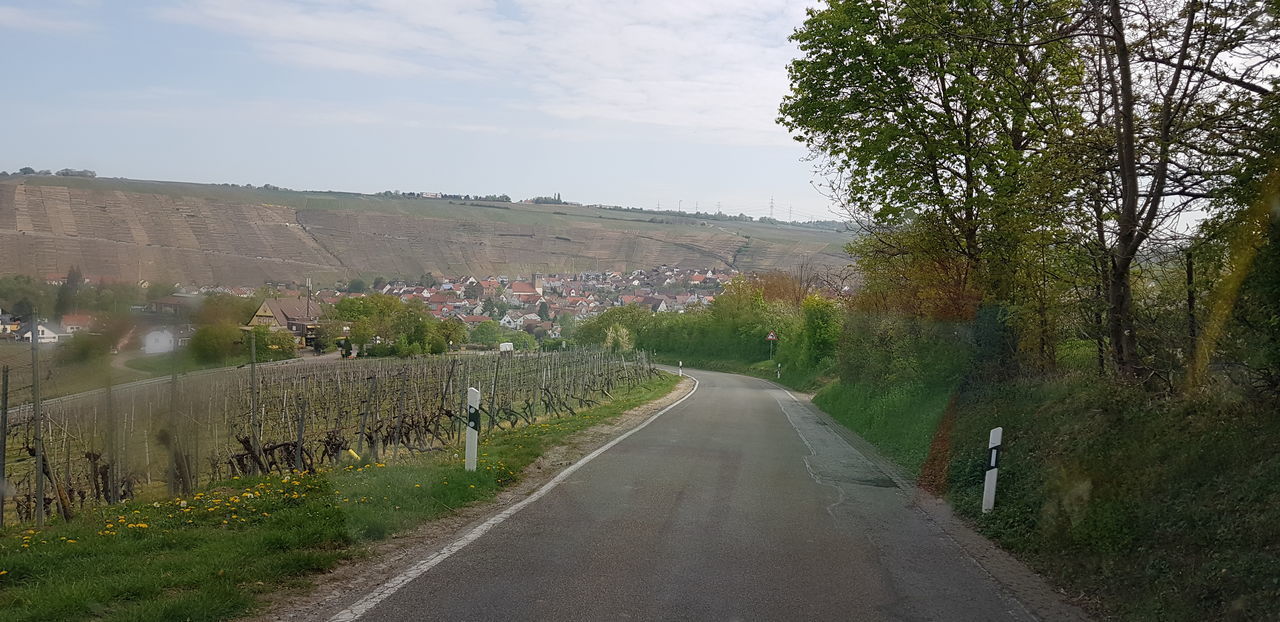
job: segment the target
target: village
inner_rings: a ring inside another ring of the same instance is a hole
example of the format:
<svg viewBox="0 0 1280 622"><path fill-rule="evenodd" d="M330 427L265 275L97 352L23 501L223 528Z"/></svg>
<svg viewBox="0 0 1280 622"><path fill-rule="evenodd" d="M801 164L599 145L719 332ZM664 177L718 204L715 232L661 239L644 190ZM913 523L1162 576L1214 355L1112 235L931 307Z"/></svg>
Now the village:
<svg viewBox="0 0 1280 622"><path fill-rule="evenodd" d="M734 270L660 266L646 270L585 272L570 274L423 276L415 280L374 278L371 284L357 278L328 287L309 288L310 283L272 282L259 287L193 286L173 285L170 293L129 305L127 330L110 331L107 323L120 324L120 314L76 309L56 317L41 316L34 324L17 309L0 309L0 340L30 343L33 331L38 344L69 342L75 335L111 333L110 352L152 355L171 353L187 346L211 314L200 312L208 299L232 297L260 303L243 327L261 326L272 333L290 333L297 348L314 348L319 352L317 337L326 321L338 319L333 312L343 300L367 298L376 295L390 297L440 321L452 320L463 324L469 333L450 346L472 345L469 332L492 320L505 330L525 332L538 342L569 337L565 328L615 306L638 305L655 313L680 312L711 303L723 284L739 274ZM46 287L66 288L68 277L51 275L43 279ZM105 286L90 277L78 277L81 287ZM381 335L372 335L374 344L382 341ZM351 330L345 323L341 328L344 334ZM142 283L144 291L152 284Z"/></svg>

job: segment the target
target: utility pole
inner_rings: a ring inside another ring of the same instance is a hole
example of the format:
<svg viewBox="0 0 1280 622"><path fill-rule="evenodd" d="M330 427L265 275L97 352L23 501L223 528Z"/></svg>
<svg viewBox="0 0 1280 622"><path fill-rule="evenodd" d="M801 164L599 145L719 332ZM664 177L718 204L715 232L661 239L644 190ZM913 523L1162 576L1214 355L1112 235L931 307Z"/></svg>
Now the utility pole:
<svg viewBox="0 0 1280 622"><path fill-rule="evenodd" d="M29 336L31 343L32 377L32 411L35 424L34 442L36 481L36 528L42 528L44 524L45 510L45 484L43 434L43 419L41 410L40 391L40 378L38 352L39 332L38 334L39 323L32 309Z"/></svg>
<svg viewBox="0 0 1280 622"><path fill-rule="evenodd" d="M8 415L9 377L10 368L6 364L0 372L0 528L4 528L4 510L7 488L5 467L7 455Z"/></svg>
<svg viewBox="0 0 1280 622"><path fill-rule="evenodd" d="M774 198L771 194L769 208L769 215L770 219L774 219Z"/></svg>
<svg viewBox="0 0 1280 622"><path fill-rule="evenodd" d="M251 400L251 449L255 455L255 465L257 456L261 454L261 437L262 433L260 416L259 387L257 374L256 347L256 326L249 327L250 353L251 357L250 366Z"/></svg>

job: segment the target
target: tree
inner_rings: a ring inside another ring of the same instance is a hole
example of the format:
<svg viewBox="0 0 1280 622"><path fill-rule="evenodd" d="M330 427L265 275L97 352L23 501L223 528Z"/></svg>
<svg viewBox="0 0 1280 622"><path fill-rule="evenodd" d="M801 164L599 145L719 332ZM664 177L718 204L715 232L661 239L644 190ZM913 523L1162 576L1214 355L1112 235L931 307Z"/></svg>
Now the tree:
<svg viewBox="0 0 1280 622"><path fill-rule="evenodd" d="M295 358L297 354L298 343L294 334L288 331L280 330L270 330L265 326L257 326L253 329L257 335L257 357L260 362Z"/></svg>
<svg viewBox="0 0 1280 622"><path fill-rule="evenodd" d="M526 332L522 331L508 331L507 338L513 345L516 350L524 351L537 349L538 345L537 341L533 336Z"/></svg>
<svg viewBox="0 0 1280 622"><path fill-rule="evenodd" d="M568 339L573 338L578 324L578 320L575 314L568 312L563 312L555 319L560 327L560 333L564 339Z"/></svg>
<svg viewBox="0 0 1280 622"><path fill-rule="evenodd" d="M471 329L469 337L469 342L490 347L496 347L502 332L501 326L496 322L492 320L487 320L477 325Z"/></svg>
<svg viewBox="0 0 1280 622"><path fill-rule="evenodd" d="M810 295L802 302L804 348L807 363L816 364L834 355L842 329L840 312L833 300L816 295Z"/></svg>
<svg viewBox="0 0 1280 622"><path fill-rule="evenodd" d="M209 363L222 363L242 348L243 336L237 325L226 323L216 323L199 327L191 337L188 347L193 357L200 362ZM261 339L258 343L260 352L265 341Z"/></svg>
<svg viewBox="0 0 1280 622"><path fill-rule="evenodd" d="M425 348L425 352L431 354L444 354L447 350L447 346L444 336L434 331L428 338Z"/></svg>
<svg viewBox="0 0 1280 622"><path fill-rule="evenodd" d="M52 308L53 302L52 289L44 283L25 275L0 276L0 307L5 309L22 318L30 318L36 308L47 311Z"/></svg>
<svg viewBox="0 0 1280 622"><path fill-rule="evenodd" d="M18 173L22 175L33 175L37 172L34 168L28 166L23 168L19 169Z"/></svg>
<svg viewBox="0 0 1280 622"><path fill-rule="evenodd" d="M466 298L470 300L478 300L482 298L484 294L484 287L478 282L466 286L464 293Z"/></svg>
<svg viewBox="0 0 1280 622"><path fill-rule="evenodd" d="M379 276L374 279L372 286L372 289L380 293L387 284L386 278Z"/></svg>
<svg viewBox="0 0 1280 622"><path fill-rule="evenodd" d="M419 279L419 284L420 286L429 288L438 286L440 281L431 273L424 273Z"/></svg>
<svg viewBox="0 0 1280 622"><path fill-rule="evenodd" d="M364 354L367 346L373 338L374 334L370 322L366 319L358 319L352 323L350 327L349 338L350 342L359 349L361 354Z"/></svg>
<svg viewBox="0 0 1280 622"><path fill-rule="evenodd" d="M77 266L71 266L64 281L59 287L54 304L54 318L59 318L76 308L76 297L85 279Z"/></svg>
<svg viewBox="0 0 1280 622"><path fill-rule="evenodd" d="M222 323L236 325L245 325L252 319L255 312L261 305L261 301L253 298L246 298L220 293L216 293L205 296L199 308L192 317L193 321L198 325L209 325Z"/></svg>
<svg viewBox="0 0 1280 622"><path fill-rule="evenodd" d="M537 314L542 321L550 321L550 311L548 303L544 300L539 303L538 308Z"/></svg>
<svg viewBox="0 0 1280 622"><path fill-rule="evenodd" d="M615 324L608 327L606 331L604 340L602 345L607 349L613 352L623 352L630 351L633 347L634 343L632 333L626 327L619 324Z"/></svg>
<svg viewBox="0 0 1280 622"><path fill-rule="evenodd" d="M997 305L1013 301L1011 267L1024 223L1016 219L1021 215L1017 179L1020 171L1035 164L1035 155L1061 126L1056 120L1071 113L1054 95L1070 87L1076 61L1067 41L1032 49L991 44L976 36L951 36L952 32L985 34L998 31L1020 39L1039 39L1057 25L1057 5L1049 1L970 7L927 0L900 0L881 4L836 0L827 9L815 10L793 37L805 55L791 64L792 93L783 101L780 120L827 163L836 196L871 237L917 222L933 233L922 239L956 256L963 269L963 282ZM899 253L916 250L885 244L882 253Z"/></svg>
<svg viewBox="0 0 1280 622"><path fill-rule="evenodd" d="M355 278L348 282L346 289L347 293L363 293L369 288L365 281L359 278Z"/></svg>
<svg viewBox="0 0 1280 622"><path fill-rule="evenodd" d="M908 292L919 311L972 318L981 305L994 309L982 316L1022 332L988 340L1034 348L1042 360L1054 360L1047 341L1060 299L1072 296L1079 311L1097 318L1094 332L1121 376L1138 379L1144 372L1133 280L1149 241L1167 237L1178 215L1222 198L1245 179L1265 174L1269 154L1267 110L1275 108L1274 66L1280 59L1280 31L1275 12L1249 3L1210 5L1194 0L1117 0L1066 5L1049 0L994 5L914 0L869 3L835 0L814 11L793 37L803 55L789 66L793 92L782 103L779 120L823 162L834 197L843 202L865 235L851 247L870 286ZM870 304L901 304L902 296L883 296ZM1235 200L1229 210L1249 203Z"/></svg>
<svg viewBox="0 0 1280 622"><path fill-rule="evenodd" d="M437 326L436 331L450 347L455 347L459 346L467 340L467 329L465 324L457 318L450 318L443 321Z"/></svg>

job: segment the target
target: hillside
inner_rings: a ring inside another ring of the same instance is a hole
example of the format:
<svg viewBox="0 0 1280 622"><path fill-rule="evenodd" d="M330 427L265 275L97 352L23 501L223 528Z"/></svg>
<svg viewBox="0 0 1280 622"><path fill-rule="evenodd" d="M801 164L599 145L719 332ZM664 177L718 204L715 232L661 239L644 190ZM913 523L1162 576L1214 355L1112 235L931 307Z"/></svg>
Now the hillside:
<svg viewBox="0 0 1280 622"><path fill-rule="evenodd" d="M429 271L451 274L495 274L640 268L669 264L750 271L790 267L806 260L828 265L844 264L842 234L782 225L672 218L643 213L564 205L489 204L417 199L386 199L347 193L278 191L183 183L56 177L26 177L0 180L0 263L6 272L41 276L64 273L76 264L89 276L130 281L141 279L201 284L252 285L271 280L314 278L321 282L360 275L416 276Z"/></svg>

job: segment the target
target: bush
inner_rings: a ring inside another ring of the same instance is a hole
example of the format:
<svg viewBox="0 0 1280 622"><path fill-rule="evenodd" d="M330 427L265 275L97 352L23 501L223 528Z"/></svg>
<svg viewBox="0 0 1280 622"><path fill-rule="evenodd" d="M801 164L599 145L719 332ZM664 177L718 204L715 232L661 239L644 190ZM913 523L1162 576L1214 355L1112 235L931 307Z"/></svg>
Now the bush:
<svg viewBox="0 0 1280 622"><path fill-rule="evenodd" d="M188 348L195 359L203 363L220 363L224 362L233 355L243 350L242 340L243 334L236 325L225 323L217 323L200 327L191 338ZM259 335L259 354L261 359L264 341Z"/></svg>
<svg viewBox="0 0 1280 622"><path fill-rule="evenodd" d="M68 340L60 344L56 351L56 361L60 363L78 363L101 358L110 352L112 345L111 339L103 335L82 332L74 335Z"/></svg>

